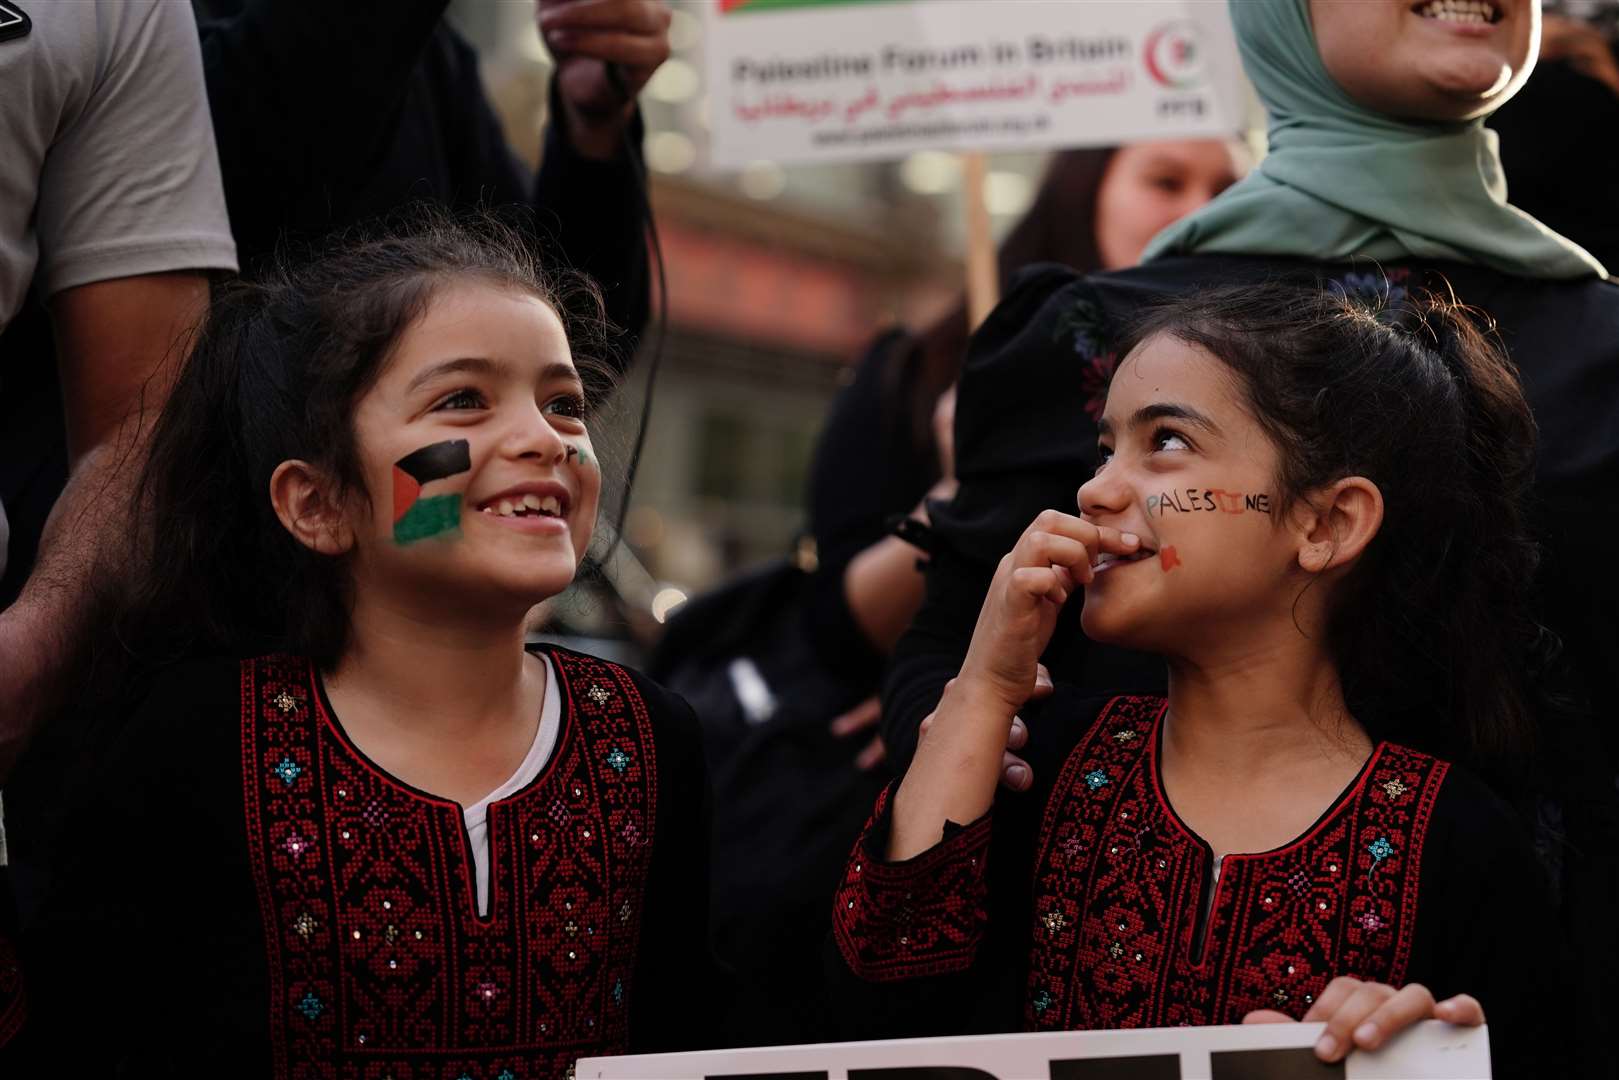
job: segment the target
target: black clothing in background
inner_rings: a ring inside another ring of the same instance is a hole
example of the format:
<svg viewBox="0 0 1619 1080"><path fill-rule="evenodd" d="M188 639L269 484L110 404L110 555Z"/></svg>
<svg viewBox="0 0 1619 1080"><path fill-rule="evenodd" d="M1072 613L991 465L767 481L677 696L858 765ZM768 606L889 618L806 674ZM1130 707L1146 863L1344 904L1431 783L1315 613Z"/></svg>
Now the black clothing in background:
<svg viewBox="0 0 1619 1080"><path fill-rule="evenodd" d="M1562 639L1592 717L1548 726L1544 736L1541 782L1551 800L1541 806L1535 840L1560 895L1562 931L1579 949L1579 971L1567 1000L1606 1016L1619 1002L1619 940L1612 917L1619 898L1613 803L1618 728L1611 703L1611 671L1619 650L1619 576L1609 551L1619 518L1611 493L1619 490L1619 287L1607 281L1536 281L1464 264L1322 264L1280 258L1197 256L1164 259L1130 270L1084 277L1050 265L1027 271L973 338L960 387L956 419L957 497L932 515L938 553L928 569L925 606L899 645L884 688L883 730L897 769L913 754L918 726L960 665L995 564L1039 512L1049 507L1072 512L1077 489L1094 471L1098 416L1114 363L1112 344L1124 324L1153 299L1202 287L1296 279L1358 291L1447 290L1493 317L1521 376L1539 427L1539 456L1531 525L1544 549L1538 584L1541 620ZM1095 693L1140 688L1141 655L1087 642L1079 628L1079 604L1068 605L1044 658L1054 677ZM1589 1039L1580 1076L1612 1076L1615 1056ZM1421 733L1392 730L1372 733L1426 749Z"/></svg>
<svg viewBox="0 0 1619 1080"><path fill-rule="evenodd" d="M874 341L833 403L816 447L808 485L810 529L818 555L814 569L785 558L748 572L679 609L648 669L653 677L691 702L699 717L715 785L714 879L711 904L716 950L744 985L721 1036L726 1045L755 1045L809 1042L826 1037L828 1004L822 991L821 944L829 930L828 901L875 796L891 775L886 768L861 772L853 762L875 732L840 738L829 731L832 719L877 693L884 658L865 638L848 608L842 580L850 559L886 535L888 518L913 509L938 477L937 455L914 437L909 396L918 358L913 337L895 330ZM745 658L776 699L769 717L752 719L738 697L729 666Z"/></svg>
<svg viewBox="0 0 1619 1080"><path fill-rule="evenodd" d="M75 1077L408 1075L562 1077L579 1055L700 1048L727 992L707 949L706 780L694 718L688 705L625 668L547 646L562 697L562 720L550 759L531 785L489 805L489 912L478 915L460 806L413 789L376 767L323 717L325 695L302 659L196 661L164 672L109 749L94 784L78 794L65 831L64 862L50 899L22 942L31 1004L26 1047L44 1067L71 1060Z"/></svg>
<svg viewBox="0 0 1619 1080"><path fill-rule="evenodd" d="M887 800L851 855L833 917L838 929L826 959L844 1037L877 1038L1008 1031L1125 1028L1238 1023L1252 1008L1274 1009L1300 1019L1335 975L1425 985L1439 998L1471 992L1486 1010L1496 1078L1573 1076L1567 1058L1567 952L1553 935L1512 931L1552 921L1545 881L1522 828L1505 805L1465 770L1389 742L1378 745L1354 781L1301 836L1268 852L1226 855L1215 882L1210 848L1177 817L1164 795L1156 757L1165 702L1155 697L1098 700L1061 685L1054 696L1027 708L1035 786L1027 793L999 792L991 812L963 829L948 825L940 844L902 863L886 862L889 816Z"/></svg>
<svg viewBox="0 0 1619 1080"><path fill-rule="evenodd" d="M929 430L920 434L914 429L910 399L923 362L918 339L897 328L876 338L854 368L854 379L836 395L817 441L808 480L808 527L815 544L817 567L811 578L808 614L811 640L827 662L875 688L886 659L873 647L853 619L844 591L844 574L852 559L887 535L891 517L912 511L940 476L939 458Z"/></svg>
<svg viewBox="0 0 1619 1080"><path fill-rule="evenodd" d="M205 71L229 213L245 275L274 251L281 234L304 242L424 199L456 208L531 206L540 255L548 267L583 269L603 287L609 318L619 330L607 361L621 373L648 318L648 271L638 174L642 126L638 115L628 131L627 152L609 163L584 159L571 147L554 84L540 172L531 180L511 152L481 83L475 50L442 18L448 0L349 0L337 5L292 0L215 0L204 5L199 22Z"/></svg>
<svg viewBox="0 0 1619 1080"><path fill-rule="evenodd" d="M1613 273L1619 265L1619 97L1605 84L1578 72L1565 61L1541 62L1523 88L1490 117L1487 125L1499 133L1502 161L1510 203L1587 249Z"/></svg>

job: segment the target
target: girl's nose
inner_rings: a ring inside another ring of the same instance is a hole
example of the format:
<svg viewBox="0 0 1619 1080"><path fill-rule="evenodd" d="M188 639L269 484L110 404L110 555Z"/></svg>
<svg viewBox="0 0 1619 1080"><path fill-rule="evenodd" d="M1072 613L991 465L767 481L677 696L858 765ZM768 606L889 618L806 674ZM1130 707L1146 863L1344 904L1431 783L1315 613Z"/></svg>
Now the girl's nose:
<svg viewBox="0 0 1619 1080"><path fill-rule="evenodd" d="M1128 486L1116 474L1116 470L1101 469L1078 489L1077 502L1081 512L1090 517L1118 513L1127 507L1131 496Z"/></svg>
<svg viewBox="0 0 1619 1080"><path fill-rule="evenodd" d="M514 456L549 465L562 465L578 451L536 408L532 413L527 412L516 422L508 437L508 452Z"/></svg>

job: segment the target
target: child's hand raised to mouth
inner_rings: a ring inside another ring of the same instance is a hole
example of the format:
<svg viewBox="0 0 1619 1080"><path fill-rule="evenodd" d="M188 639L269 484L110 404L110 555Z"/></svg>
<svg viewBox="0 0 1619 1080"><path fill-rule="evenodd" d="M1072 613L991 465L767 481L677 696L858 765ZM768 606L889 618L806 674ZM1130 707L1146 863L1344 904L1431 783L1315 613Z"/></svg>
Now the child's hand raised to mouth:
<svg viewBox="0 0 1619 1080"><path fill-rule="evenodd" d="M1009 714L1030 698L1037 662L1050 641L1059 612L1076 589L1093 581L1098 563L1115 556L1134 556L1141 552L1141 541L1137 535L1093 524L1073 515L1047 509L1027 528L1012 551L1002 558L985 599L958 682L964 692L977 699L1005 705Z"/></svg>
<svg viewBox="0 0 1619 1080"><path fill-rule="evenodd" d="M1049 677L1042 687L1038 660L1052 636L1059 612L1076 588L1092 581L1100 556L1132 556L1142 549L1139 537L1048 509L1033 522L999 566L987 594L962 671L949 685L895 797L888 855L893 861L909 858L938 843L945 822L968 823L980 817L989 807L1003 771L1021 763L1006 760L1009 741L1021 742L1011 722L1024 703L1050 688ZM1018 784L1027 784L1027 766Z"/></svg>

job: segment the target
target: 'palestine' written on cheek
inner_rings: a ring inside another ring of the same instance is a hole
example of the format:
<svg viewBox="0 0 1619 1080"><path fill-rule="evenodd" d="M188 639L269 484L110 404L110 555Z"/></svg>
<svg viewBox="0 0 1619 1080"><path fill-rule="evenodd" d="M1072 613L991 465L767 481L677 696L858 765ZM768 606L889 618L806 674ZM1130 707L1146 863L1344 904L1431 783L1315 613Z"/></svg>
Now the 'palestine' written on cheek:
<svg viewBox="0 0 1619 1080"><path fill-rule="evenodd" d="M1246 493L1216 489L1185 489L1181 491L1168 491L1146 497L1146 508L1149 516L1155 511L1160 516L1169 511L1184 513L1217 511L1235 515L1251 512L1271 514L1269 494L1263 493Z"/></svg>

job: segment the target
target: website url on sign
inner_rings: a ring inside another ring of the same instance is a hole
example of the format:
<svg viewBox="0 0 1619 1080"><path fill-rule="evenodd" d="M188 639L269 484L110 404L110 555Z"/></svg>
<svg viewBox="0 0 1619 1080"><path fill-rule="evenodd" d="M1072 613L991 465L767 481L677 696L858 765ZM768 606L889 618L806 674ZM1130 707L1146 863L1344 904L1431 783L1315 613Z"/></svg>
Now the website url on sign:
<svg viewBox="0 0 1619 1080"><path fill-rule="evenodd" d="M1047 129L1050 125L1050 118L1042 113L1030 117L982 118L969 121L938 120L926 123L889 125L853 130L827 130L813 133L812 140L816 146L834 146L920 139L953 139L964 136L980 136L994 134L1026 134Z"/></svg>

